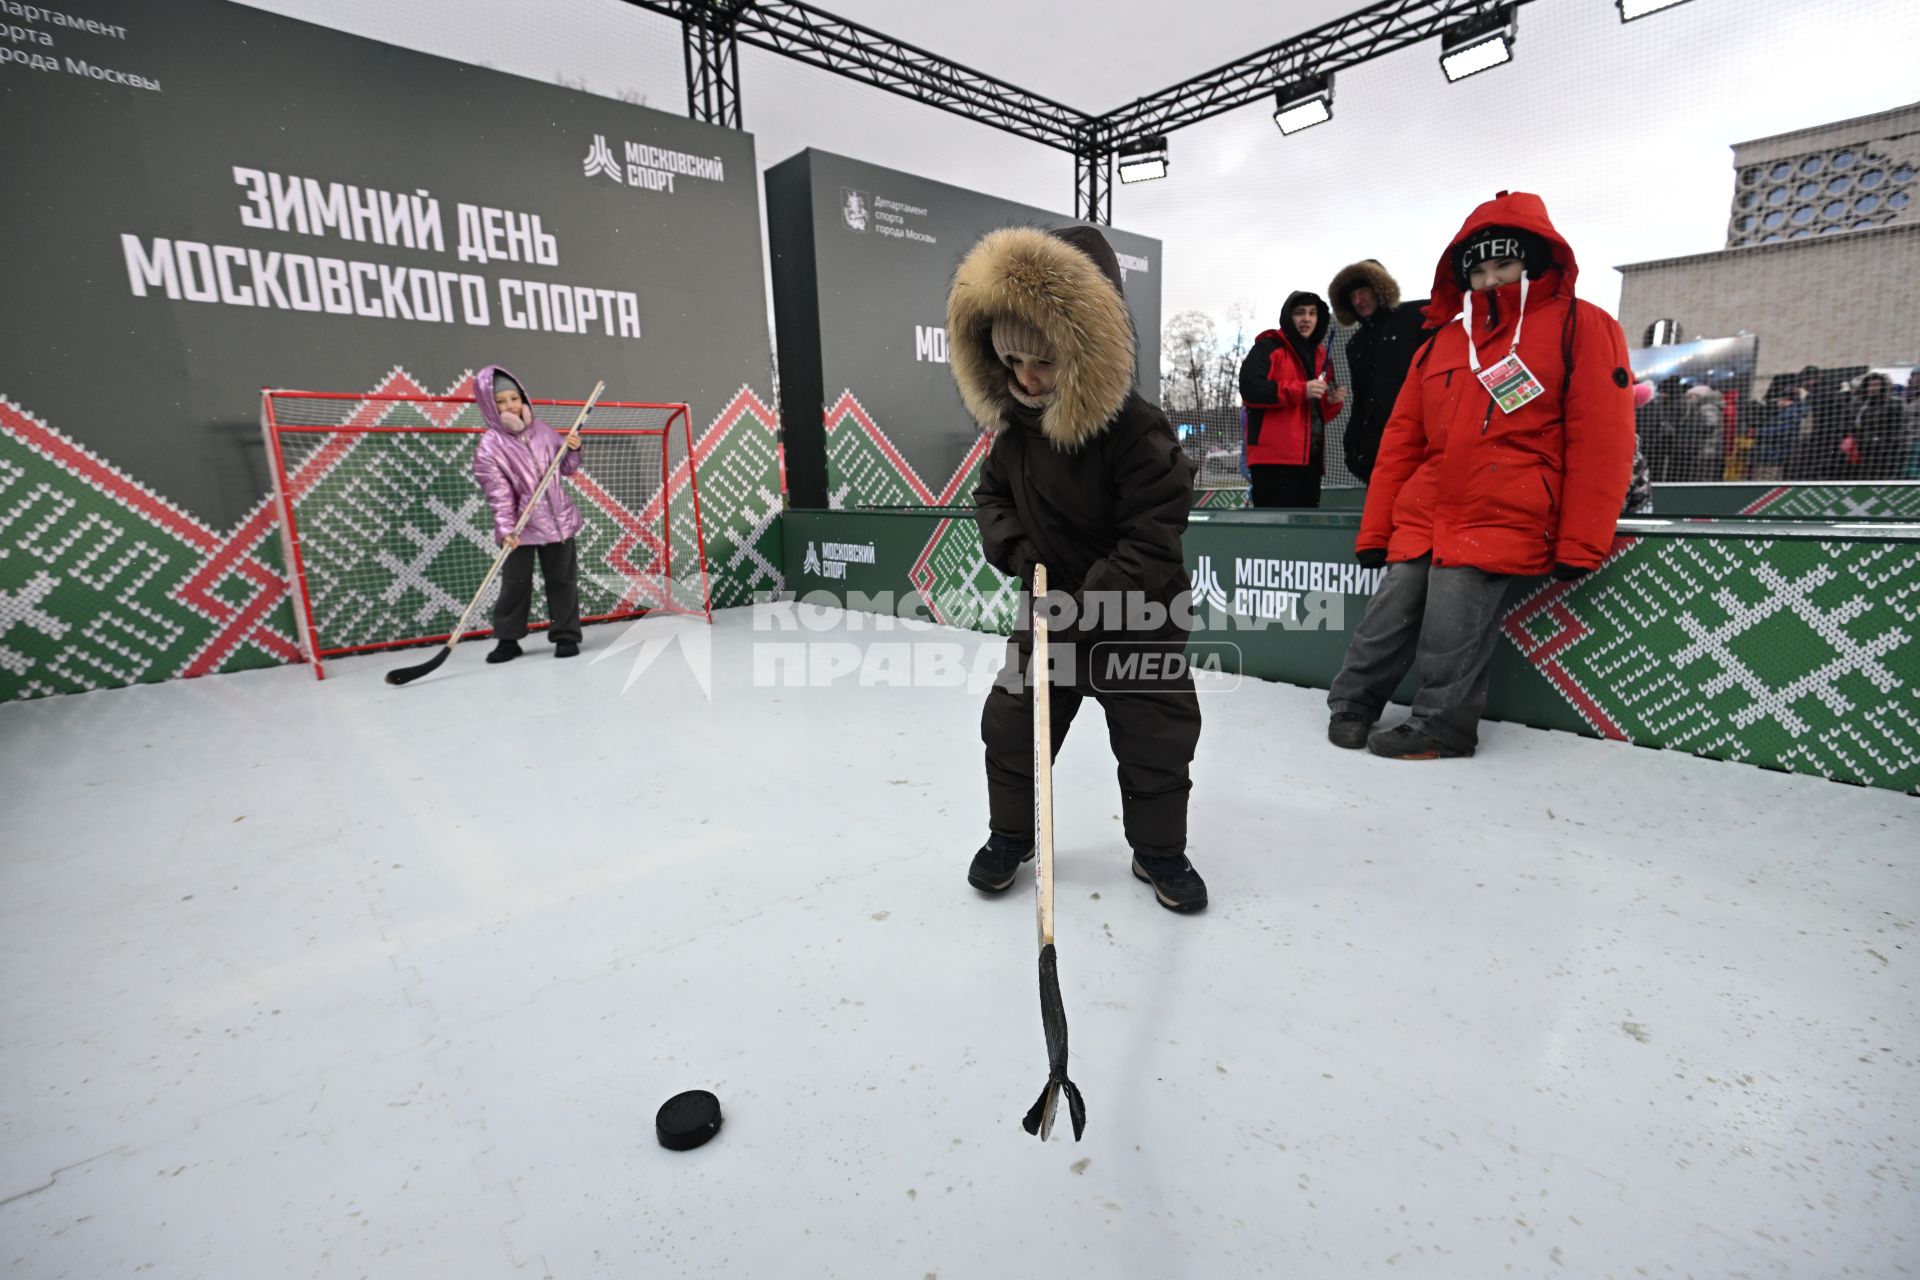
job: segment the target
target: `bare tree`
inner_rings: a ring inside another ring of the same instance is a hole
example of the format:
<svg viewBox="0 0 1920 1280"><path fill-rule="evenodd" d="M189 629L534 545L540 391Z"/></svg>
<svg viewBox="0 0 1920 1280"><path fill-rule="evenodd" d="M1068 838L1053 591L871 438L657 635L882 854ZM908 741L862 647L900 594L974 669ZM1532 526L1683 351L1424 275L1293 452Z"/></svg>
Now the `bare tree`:
<svg viewBox="0 0 1920 1280"><path fill-rule="evenodd" d="M1252 303L1240 298L1227 307L1226 318L1232 329L1232 338L1218 354L1209 388L1208 408L1226 408L1238 404L1238 380L1239 370L1249 348L1253 335L1251 329L1253 310Z"/></svg>
<svg viewBox="0 0 1920 1280"><path fill-rule="evenodd" d="M1200 311L1190 310L1177 313L1165 322L1162 337L1162 388L1165 407L1185 411L1205 408L1218 345L1216 328L1211 317Z"/></svg>

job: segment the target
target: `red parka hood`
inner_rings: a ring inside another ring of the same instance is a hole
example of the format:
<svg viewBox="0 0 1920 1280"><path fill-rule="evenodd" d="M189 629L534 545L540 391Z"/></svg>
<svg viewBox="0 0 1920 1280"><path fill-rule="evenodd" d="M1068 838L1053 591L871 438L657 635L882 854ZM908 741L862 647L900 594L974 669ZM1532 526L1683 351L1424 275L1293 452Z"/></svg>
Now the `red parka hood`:
<svg viewBox="0 0 1920 1280"><path fill-rule="evenodd" d="M1424 313L1429 328L1445 325L1460 314L1464 291L1456 275L1455 260L1460 244L1476 232L1487 227L1512 227L1540 235L1551 247L1553 264L1559 270L1559 292L1572 297L1579 268L1572 249L1555 228L1540 197L1531 193L1502 191L1473 211L1440 256L1428 305Z"/></svg>

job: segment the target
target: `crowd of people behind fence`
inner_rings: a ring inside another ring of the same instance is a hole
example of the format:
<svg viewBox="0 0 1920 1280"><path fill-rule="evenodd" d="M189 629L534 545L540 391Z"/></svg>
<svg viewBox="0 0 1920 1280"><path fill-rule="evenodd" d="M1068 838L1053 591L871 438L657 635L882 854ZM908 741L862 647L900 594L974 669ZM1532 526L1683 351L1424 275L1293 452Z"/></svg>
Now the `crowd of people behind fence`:
<svg viewBox="0 0 1920 1280"><path fill-rule="evenodd" d="M1636 411L1637 434L1655 482L1758 481L1877 481L1920 478L1920 370L1899 388L1883 373L1809 368L1774 377L1757 403L1744 391L1745 378L1723 387L1701 382L1688 386L1675 374L1658 381L1654 397Z"/></svg>
<svg viewBox="0 0 1920 1280"><path fill-rule="evenodd" d="M1910 371L1903 386L1871 369L1809 367L1766 380L1764 393L1755 398L1751 375L1697 382L1675 374L1643 381L1636 398L1635 423L1646 478L1659 483L1734 481L1857 482L1920 479L1920 370ZM1355 398L1344 424L1344 460L1355 477L1366 484L1384 423L1413 348L1424 338L1417 314L1426 301L1400 305L1397 286L1376 262L1346 268L1333 284L1333 311L1345 333L1344 361L1352 370ZM1316 506L1323 453L1316 433L1309 464L1284 470L1307 478L1312 492L1263 501L1256 482L1253 505ZM1250 403L1267 368L1270 347L1280 345L1281 331L1271 331L1251 350L1241 383ZM1258 482L1263 471L1256 449L1244 453L1247 477ZM1340 406L1330 402L1324 421L1331 426ZM1354 297L1369 310L1355 312Z"/></svg>

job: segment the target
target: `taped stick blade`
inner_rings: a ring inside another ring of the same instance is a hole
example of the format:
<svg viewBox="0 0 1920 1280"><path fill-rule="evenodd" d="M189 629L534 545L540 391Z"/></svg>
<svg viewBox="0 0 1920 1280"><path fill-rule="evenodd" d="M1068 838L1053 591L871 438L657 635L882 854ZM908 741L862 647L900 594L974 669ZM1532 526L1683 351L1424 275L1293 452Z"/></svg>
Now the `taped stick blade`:
<svg viewBox="0 0 1920 1280"><path fill-rule="evenodd" d="M451 646L442 645L437 653L428 661L414 666L392 670L386 674L385 680L389 685L402 686L433 672L446 661L451 652Z"/></svg>
<svg viewBox="0 0 1920 1280"><path fill-rule="evenodd" d="M1023 1121L1025 1130L1046 1140L1051 1133L1061 1094L1065 1093L1076 1141L1080 1140L1085 1128L1084 1102L1077 1087L1068 1076L1068 1030L1058 978L1057 953L1052 943L1041 948L1039 967L1040 1002L1048 1057L1048 1080L1041 1095Z"/></svg>

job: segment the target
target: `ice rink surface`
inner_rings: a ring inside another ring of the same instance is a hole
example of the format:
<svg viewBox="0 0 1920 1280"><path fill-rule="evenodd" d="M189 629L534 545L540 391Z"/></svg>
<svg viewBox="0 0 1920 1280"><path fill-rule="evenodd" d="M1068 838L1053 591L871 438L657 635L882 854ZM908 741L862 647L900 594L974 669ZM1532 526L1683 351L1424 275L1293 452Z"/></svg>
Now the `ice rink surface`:
<svg viewBox="0 0 1920 1280"><path fill-rule="evenodd" d="M391 689L380 676L422 652L234 675L1 706L0 946L6 981L0 1074L0 1271L11 1277L1123 1277L1892 1277L1920 1272L1920 1048L1913 977L1920 815L1915 798L1500 724L1471 762L1389 763L1327 746L1321 693L1274 684L1207 681L1190 850L1214 897L1204 916L1175 917L1128 875L1111 754L1095 707L1085 710L1058 768L1059 961L1088 1136L1039 1144L1018 1123L1044 1081L1030 880L991 900L963 881L986 826L976 687L782 687L754 647L807 639L864 662L876 644L996 645L963 631L880 635L841 616L804 635L764 631L738 609L705 626L671 619L589 629L583 658L485 667L478 642L420 684ZM685 1155L655 1145L652 1113L673 1092L710 1087L727 1115L718 1140Z"/></svg>

